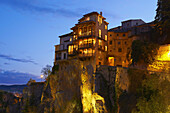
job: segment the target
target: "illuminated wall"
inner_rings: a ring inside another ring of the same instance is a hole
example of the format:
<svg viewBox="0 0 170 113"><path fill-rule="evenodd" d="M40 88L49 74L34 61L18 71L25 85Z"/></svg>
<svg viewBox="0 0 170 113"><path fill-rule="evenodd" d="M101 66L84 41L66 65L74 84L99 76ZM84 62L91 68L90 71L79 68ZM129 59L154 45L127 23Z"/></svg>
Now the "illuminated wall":
<svg viewBox="0 0 170 113"><path fill-rule="evenodd" d="M170 44L168 45L164 45L160 46L159 51L158 49L158 54L156 57L155 63L154 61L150 66L149 64L148 70L155 71L161 71L168 72L169 74L170 70Z"/></svg>

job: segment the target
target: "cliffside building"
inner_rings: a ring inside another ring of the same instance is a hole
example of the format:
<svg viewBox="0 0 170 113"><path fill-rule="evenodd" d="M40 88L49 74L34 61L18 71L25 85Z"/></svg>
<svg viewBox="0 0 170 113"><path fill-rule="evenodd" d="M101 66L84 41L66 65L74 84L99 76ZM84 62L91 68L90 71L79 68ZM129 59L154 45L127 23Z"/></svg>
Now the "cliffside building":
<svg viewBox="0 0 170 113"><path fill-rule="evenodd" d="M75 24L75 26L71 28L72 32L61 36L59 36L60 40L60 44L55 46L55 58L54 65L59 64L60 66L60 70L66 69L68 64L69 59L70 60L74 60L78 59L82 61L84 66L85 65L91 64L96 70L96 65L104 65L115 66L128 67L130 61L131 60L127 59L127 54L130 52L131 48L132 42L137 39L144 39L145 37L141 35L145 33L146 33L152 29L153 25L152 23L145 23L143 20L139 19L127 20L122 22L122 25L108 30L108 25L109 23L105 21L107 19L102 16L102 12L100 12L100 14L96 12L93 12L83 15L83 17L79 19L77 24Z"/></svg>

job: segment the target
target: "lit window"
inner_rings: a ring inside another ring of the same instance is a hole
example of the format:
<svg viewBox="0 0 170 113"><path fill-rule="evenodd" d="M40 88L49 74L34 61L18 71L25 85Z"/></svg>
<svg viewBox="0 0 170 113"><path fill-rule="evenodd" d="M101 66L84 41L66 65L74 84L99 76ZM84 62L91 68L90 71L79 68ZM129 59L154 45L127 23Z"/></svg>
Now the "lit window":
<svg viewBox="0 0 170 113"><path fill-rule="evenodd" d="M107 29L107 25L105 25L105 29Z"/></svg>
<svg viewBox="0 0 170 113"><path fill-rule="evenodd" d="M70 41L72 41L72 38L70 38Z"/></svg>
<svg viewBox="0 0 170 113"><path fill-rule="evenodd" d="M102 45L102 41L100 39L99 41L99 45Z"/></svg>
<svg viewBox="0 0 170 113"><path fill-rule="evenodd" d="M98 21L100 26L102 23L102 17L98 16Z"/></svg>
<svg viewBox="0 0 170 113"><path fill-rule="evenodd" d="M80 46L82 43L82 41L80 41L79 44Z"/></svg>
<svg viewBox="0 0 170 113"><path fill-rule="evenodd" d="M80 27L79 32L80 37L82 34L82 29Z"/></svg>
<svg viewBox="0 0 170 113"><path fill-rule="evenodd" d="M105 39L107 42L107 35L105 35Z"/></svg>
<svg viewBox="0 0 170 113"><path fill-rule="evenodd" d="M107 51L107 46L105 46L105 51Z"/></svg>
<svg viewBox="0 0 170 113"><path fill-rule="evenodd" d="M90 17L87 17L86 20L89 21L90 19Z"/></svg>
<svg viewBox="0 0 170 113"><path fill-rule="evenodd" d="M101 30L99 28L99 36L101 39Z"/></svg>

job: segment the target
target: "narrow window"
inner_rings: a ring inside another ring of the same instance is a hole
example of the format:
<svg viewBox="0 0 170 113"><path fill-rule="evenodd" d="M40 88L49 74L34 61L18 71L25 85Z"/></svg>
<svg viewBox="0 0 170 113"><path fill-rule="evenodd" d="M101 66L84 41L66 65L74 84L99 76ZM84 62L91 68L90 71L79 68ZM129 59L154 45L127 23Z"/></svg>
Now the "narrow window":
<svg viewBox="0 0 170 113"><path fill-rule="evenodd" d="M66 53L64 53L64 59L66 59Z"/></svg>
<svg viewBox="0 0 170 113"><path fill-rule="evenodd" d="M107 42L107 35L105 35L105 39Z"/></svg>
<svg viewBox="0 0 170 113"><path fill-rule="evenodd" d="M110 45L112 45L112 41L110 41Z"/></svg>
<svg viewBox="0 0 170 113"><path fill-rule="evenodd" d="M99 36L101 39L101 30L99 28Z"/></svg>
<svg viewBox="0 0 170 113"><path fill-rule="evenodd" d="M107 29L107 25L105 25L105 29Z"/></svg>
<svg viewBox="0 0 170 113"><path fill-rule="evenodd" d="M122 52L122 48L118 48L118 52Z"/></svg>

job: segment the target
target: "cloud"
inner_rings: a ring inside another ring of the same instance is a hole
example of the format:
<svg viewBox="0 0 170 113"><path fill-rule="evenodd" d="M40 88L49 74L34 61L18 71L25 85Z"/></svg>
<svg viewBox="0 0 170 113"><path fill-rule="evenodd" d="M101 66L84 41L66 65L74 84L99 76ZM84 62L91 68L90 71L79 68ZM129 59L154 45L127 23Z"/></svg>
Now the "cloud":
<svg viewBox="0 0 170 113"><path fill-rule="evenodd" d="M1 80L0 78L0 84L26 84L29 80L31 78L37 81L40 81L40 78L38 76L28 73L19 72L14 70L9 71L0 69L0 76Z"/></svg>
<svg viewBox="0 0 170 113"><path fill-rule="evenodd" d="M41 6L37 4L34 4L36 3L32 1L34 0L1 0L0 3L1 4L9 6L13 8L25 11L28 11L32 13L32 12L35 13L51 14L57 15L57 14L67 17L76 17L80 16L80 14L76 12L63 8L55 8L50 5L45 4L48 6Z"/></svg>
<svg viewBox="0 0 170 113"><path fill-rule="evenodd" d="M10 64L5 62L4 65L10 65Z"/></svg>
<svg viewBox="0 0 170 113"><path fill-rule="evenodd" d="M11 56L0 54L0 58L2 58L8 60L19 62L26 63L31 63L37 65L37 63L31 59L25 59L15 58Z"/></svg>

